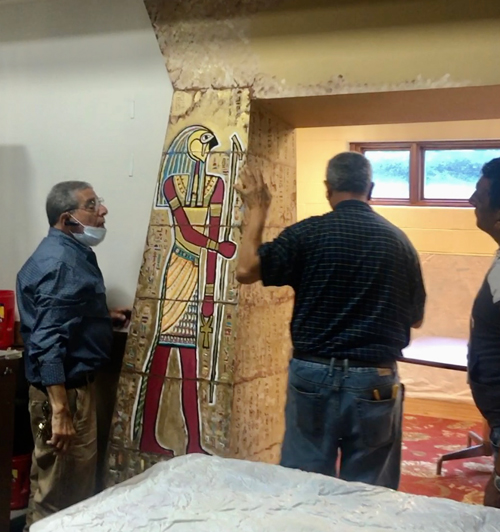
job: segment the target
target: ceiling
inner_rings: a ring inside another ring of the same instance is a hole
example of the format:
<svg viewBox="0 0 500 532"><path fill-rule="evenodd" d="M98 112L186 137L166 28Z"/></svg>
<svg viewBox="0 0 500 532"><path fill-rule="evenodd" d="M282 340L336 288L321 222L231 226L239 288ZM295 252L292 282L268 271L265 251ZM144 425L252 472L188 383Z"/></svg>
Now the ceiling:
<svg viewBox="0 0 500 532"><path fill-rule="evenodd" d="M402 123L489 119L500 118L500 84L490 86L435 89L349 94L254 100L254 105L261 106L295 128Z"/></svg>

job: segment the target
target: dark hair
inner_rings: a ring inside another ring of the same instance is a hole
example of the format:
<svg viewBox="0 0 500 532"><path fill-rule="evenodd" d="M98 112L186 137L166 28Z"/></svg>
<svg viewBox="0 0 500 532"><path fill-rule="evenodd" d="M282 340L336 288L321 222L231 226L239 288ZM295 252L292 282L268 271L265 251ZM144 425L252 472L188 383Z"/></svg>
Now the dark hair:
<svg viewBox="0 0 500 532"><path fill-rule="evenodd" d="M500 158L495 158L485 164L482 168L482 176L490 181L490 188L489 195L490 207L493 209L500 209Z"/></svg>
<svg viewBox="0 0 500 532"><path fill-rule="evenodd" d="M81 181L66 181L57 184L52 188L47 197L46 204L46 211L49 224L52 227L57 224L61 215L66 212L74 210L80 206L75 194L76 191L88 189L93 187L89 183Z"/></svg>
<svg viewBox="0 0 500 532"><path fill-rule="evenodd" d="M344 152L337 155L330 160L327 167L327 182L330 189L339 192L348 192L361 195L369 193L371 182L372 171L370 162L366 157L359 153L355 152Z"/></svg>

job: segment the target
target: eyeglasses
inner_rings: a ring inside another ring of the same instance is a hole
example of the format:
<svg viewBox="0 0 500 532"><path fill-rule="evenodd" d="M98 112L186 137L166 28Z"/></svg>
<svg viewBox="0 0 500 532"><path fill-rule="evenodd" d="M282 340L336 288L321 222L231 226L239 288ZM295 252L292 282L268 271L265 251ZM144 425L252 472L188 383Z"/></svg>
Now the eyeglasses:
<svg viewBox="0 0 500 532"><path fill-rule="evenodd" d="M100 197L96 197L98 198L93 198L87 201L86 203L83 207L79 207L79 209L85 210L87 211L96 213L104 202L104 199Z"/></svg>

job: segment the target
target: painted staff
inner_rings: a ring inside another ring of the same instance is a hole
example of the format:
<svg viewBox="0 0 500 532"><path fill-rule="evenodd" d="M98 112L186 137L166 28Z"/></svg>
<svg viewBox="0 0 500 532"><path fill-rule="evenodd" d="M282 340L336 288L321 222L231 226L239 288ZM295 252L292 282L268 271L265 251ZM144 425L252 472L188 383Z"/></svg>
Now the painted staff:
<svg viewBox="0 0 500 532"><path fill-rule="evenodd" d="M225 213L224 222L224 233L222 241L229 241L232 229L232 219L236 193L234 189L239 169L239 165L244 156L243 147L237 135L233 134L231 137L231 148L229 178L229 198L228 207ZM217 304L216 313L216 325L214 329L214 340L212 345L211 366L209 389L209 404L215 403L215 380L217 376L217 371L219 356L219 349L222 320L224 312L223 308ZM224 260L222 266L222 270L219 276L217 294L220 301L223 296L225 281L227 276L228 260Z"/></svg>

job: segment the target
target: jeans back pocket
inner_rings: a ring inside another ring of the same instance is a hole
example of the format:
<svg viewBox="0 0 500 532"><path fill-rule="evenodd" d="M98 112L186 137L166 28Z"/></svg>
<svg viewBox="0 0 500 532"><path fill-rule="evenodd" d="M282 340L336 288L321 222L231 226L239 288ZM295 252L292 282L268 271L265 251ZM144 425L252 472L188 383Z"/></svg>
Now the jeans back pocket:
<svg viewBox="0 0 500 532"><path fill-rule="evenodd" d="M290 383L289 387L288 406L295 422L300 431L304 434L308 434L312 436L317 436L323 433L324 413L325 407L321 393L313 392L308 392L298 388Z"/></svg>
<svg viewBox="0 0 500 532"><path fill-rule="evenodd" d="M384 400L369 400L360 398L356 398L356 405L359 418L361 435L363 443L370 448L377 448L386 446L394 442L396 435L396 403L397 399L393 398Z"/></svg>

